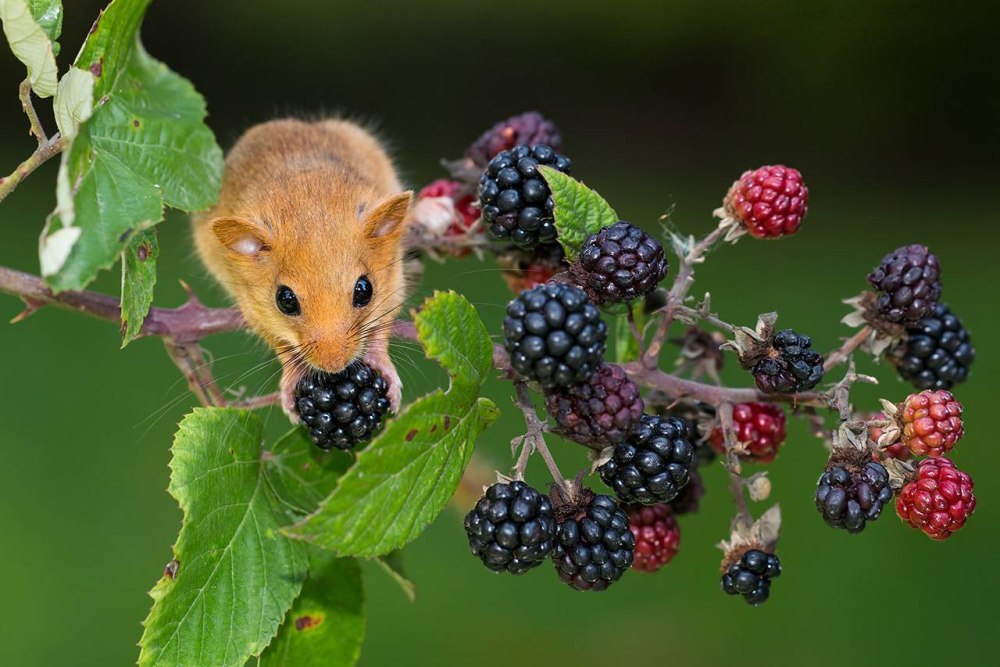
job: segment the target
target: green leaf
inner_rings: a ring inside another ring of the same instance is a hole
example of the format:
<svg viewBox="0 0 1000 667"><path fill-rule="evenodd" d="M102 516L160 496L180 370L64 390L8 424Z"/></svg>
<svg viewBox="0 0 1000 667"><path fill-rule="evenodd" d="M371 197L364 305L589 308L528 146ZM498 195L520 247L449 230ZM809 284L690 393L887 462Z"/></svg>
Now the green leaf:
<svg viewBox="0 0 1000 667"><path fill-rule="evenodd" d="M412 604L416 601L416 584L407 576L401 551L394 551L385 556L375 559L376 564L392 579L397 583L405 595Z"/></svg>
<svg viewBox="0 0 1000 667"><path fill-rule="evenodd" d="M80 125L92 116L93 108L93 93L95 82L95 77L91 72L71 67L59 82L53 105L53 109L57 126L63 139L70 142L77 135Z"/></svg>
<svg viewBox="0 0 1000 667"><path fill-rule="evenodd" d="M98 273L112 265L131 236L162 221L164 204L190 212L206 208L215 203L221 182L222 154L210 129L204 123L206 104L190 83L147 54L135 38L148 0L114 0L99 20L78 56L76 67L93 75L93 113L79 126L77 135L63 153L57 184L57 205L41 238L40 255L42 273L54 290L83 289ZM61 123L73 125L64 117Z"/></svg>
<svg viewBox="0 0 1000 667"><path fill-rule="evenodd" d="M350 667L358 661L365 632L364 599L361 571L358 562L351 558L335 558L327 553L315 549L311 551L309 577L274 641L260 657L258 665L262 667Z"/></svg>
<svg viewBox="0 0 1000 667"><path fill-rule="evenodd" d="M264 465L271 486L284 506L289 523L294 522L315 511L323 500L333 490L337 480L349 467L352 457L345 452L335 451L326 452L313 445L304 428L299 427L292 430L283 437L268 451L263 454Z"/></svg>
<svg viewBox="0 0 1000 667"><path fill-rule="evenodd" d="M239 409L197 409L182 420L172 448L170 492L182 508L184 519L173 553L178 566L174 576L164 576L151 591L153 607L144 623L139 666L189 665L240 666L266 648L301 589L307 570L307 555L303 544L288 539L279 532L286 512L266 474L261 443L264 425L256 415Z"/></svg>
<svg viewBox="0 0 1000 667"><path fill-rule="evenodd" d="M479 434L497 417L497 408L489 399L479 397L480 387L492 368L492 345L485 327L472 305L461 294L437 293L428 300L414 322L427 356L442 363L452 380L448 391L438 390L414 402L405 412L390 422L384 432L357 456L357 463L339 480L335 489L314 514L286 531L288 535L307 540L341 555L373 557L387 554L413 541L440 512L456 490Z"/></svg>
<svg viewBox="0 0 1000 667"><path fill-rule="evenodd" d="M152 303L154 287L156 282L156 266L159 250L155 229L145 230L134 236L122 254L122 280L121 311L123 334L123 348L138 335Z"/></svg>
<svg viewBox="0 0 1000 667"><path fill-rule="evenodd" d="M553 196L555 225L558 233L558 240L566 252L568 261L573 262L587 238L604 227L615 224L619 219L616 213L609 203L595 191L569 176L550 167L543 166L538 168L548 184Z"/></svg>
<svg viewBox="0 0 1000 667"><path fill-rule="evenodd" d="M55 56L58 52L58 45L55 41L61 29L62 12L60 0L0 0L0 17L5 35L13 53L26 67L32 90L41 98L51 97L57 90L58 72Z"/></svg>

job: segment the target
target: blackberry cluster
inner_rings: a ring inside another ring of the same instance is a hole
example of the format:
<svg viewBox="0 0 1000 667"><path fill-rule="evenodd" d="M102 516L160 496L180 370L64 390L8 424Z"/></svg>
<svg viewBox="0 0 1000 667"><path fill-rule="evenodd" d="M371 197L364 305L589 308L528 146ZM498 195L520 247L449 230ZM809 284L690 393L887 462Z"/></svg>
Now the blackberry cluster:
<svg viewBox="0 0 1000 667"><path fill-rule="evenodd" d="M665 503L674 500L689 481L694 465L694 447L690 442L687 423L682 418L643 415L639 423L633 430L628 439L616 445L611 459L599 468L601 478L623 502L648 504Z"/></svg>
<svg viewBox="0 0 1000 667"><path fill-rule="evenodd" d="M892 499L892 490L889 485L889 476L887 470L881 463L869 461L858 472L853 472L845 466L835 465L826 470L819 479L815 498L817 509L822 513L825 523L834 528L842 528L853 534L860 533L865 527L867 520L876 520L882 511L883 505Z"/></svg>
<svg viewBox="0 0 1000 667"><path fill-rule="evenodd" d="M940 266L938 259L925 245L914 244L901 247L885 256L880 263L867 277L869 284L881 293L878 298L878 309L882 316L892 322L915 324L932 313L941 295Z"/></svg>
<svg viewBox="0 0 1000 667"><path fill-rule="evenodd" d="M562 284L548 283L523 292L508 304L503 325L505 349L510 353L511 367L523 378L536 381L544 388L565 387L588 380L602 363L608 328L601 318L599 309L588 300L585 293L576 287Z"/></svg>
<svg viewBox="0 0 1000 667"><path fill-rule="evenodd" d="M637 385L630 380L621 366L606 363L601 365L593 376L585 381L567 388L555 389L546 395L547 411L556 421L563 434L574 441L584 444L598 443L611 444L620 442L626 438L630 430L643 414L644 403Z"/></svg>
<svg viewBox="0 0 1000 667"><path fill-rule="evenodd" d="M318 372L307 375L297 383L294 394L295 408L304 424L308 427L312 441L323 450L334 449L348 450L361 443L369 441L381 428L384 416L389 412L388 384L379 373L363 362L356 362L339 373Z"/></svg>
<svg viewBox="0 0 1000 667"><path fill-rule="evenodd" d="M812 341L808 336L799 334L789 328L777 333L773 338L770 352L755 362L751 369L759 389L766 393L796 393L814 388L822 379L824 371L822 356L811 348Z"/></svg>
<svg viewBox="0 0 1000 667"><path fill-rule="evenodd" d="M497 572L507 571L515 575L520 575L541 564L552 553L555 543L557 521L549 498L520 480L509 483L498 483L491 486L465 518L465 527L472 553L479 558L488 569Z"/></svg>
<svg viewBox="0 0 1000 667"><path fill-rule="evenodd" d="M910 382L918 389L948 389L966 380L975 357L975 350L972 346L969 333L958 317L951 313L947 305L939 303L935 308L933 314L921 320L917 325L908 327L904 340L889 350L888 355L902 379Z"/></svg>
<svg viewBox="0 0 1000 667"><path fill-rule="evenodd" d="M627 508L630 521L630 529L635 539L635 553L632 568L644 572L655 572L674 558L679 550L681 534L679 525L669 505L660 504L652 506L636 505Z"/></svg>
<svg viewBox="0 0 1000 667"><path fill-rule="evenodd" d="M551 192L544 178L538 170L538 166L548 166L567 174L571 171L571 163L569 159L557 153L548 145L541 144L536 146L520 145L509 151L501 152L489 162L479 184L479 198L482 209L482 217L492 236L499 240L510 241L520 248L531 250L540 244L553 243L556 238Z"/></svg>
<svg viewBox="0 0 1000 667"><path fill-rule="evenodd" d="M768 599L771 580L781 575L781 564L777 556L758 549L750 549L743 554L739 560L728 567L721 580L722 589L729 595L742 595L751 606L758 606Z"/></svg>
<svg viewBox="0 0 1000 667"><path fill-rule="evenodd" d="M635 539L630 529L629 517L615 502L611 497L604 495L593 495L581 510L560 523L553 558L557 572L563 581L577 590L604 590L618 579L634 563Z"/></svg>
<svg viewBox="0 0 1000 667"><path fill-rule="evenodd" d="M634 300L652 292L667 274L668 266L662 245L643 231L627 222L621 221L590 236L583 245L577 260L571 269L574 278L598 305Z"/></svg>
<svg viewBox="0 0 1000 667"><path fill-rule="evenodd" d="M466 154L478 167L483 168L495 155L519 145L547 144L557 151L561 149L562 140L559 131L555 124L537 112L526 112L497 123L483 134L467 149Z"/></svg>

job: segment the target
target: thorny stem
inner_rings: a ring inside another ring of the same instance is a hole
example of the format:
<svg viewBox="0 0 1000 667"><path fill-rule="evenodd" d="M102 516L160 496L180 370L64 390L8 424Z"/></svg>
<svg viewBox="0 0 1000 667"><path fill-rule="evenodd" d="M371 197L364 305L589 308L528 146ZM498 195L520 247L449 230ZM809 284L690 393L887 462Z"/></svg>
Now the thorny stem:
<svg viewBox="0 0 1000 667"><path fill-rule="evenodd" d="M64 142L58 132L50 138L46 134L31 100L31 92L30 81L26 79L19 87L19 96L24 112L28 117L30 128L30 134L37 139L38 145L35 151L25 160L7 177L0 177L0 201L4 200L23 180L49 159L61 152L64 147Z"/></svg>
<svg viewBox="0 0 1000 667"><path fill-rule="evenodd" d="M527 386L524 382L514 381L517 397L515 403L523 412L527 427L527 431L521 442L522 451L515 472L516 479L522 479L531 451L537 451L543 458L555 482L561 485L565 484L565 479L548 449L543 436L546 426L546 422L538 417L534 404ZM528 454L523 453L526 449L530 450Z"/></svg>
<svg viewBox="0 0 1000 667"><path fill-rule="evenodd" d="M697 309L682 305L678 305L674 311L675 316L685 316L693 320L701 320L717 328L733 333L737 331L738 327L722 320L708 311L709 297L706 293L706 299L701 306Z"/></svg>

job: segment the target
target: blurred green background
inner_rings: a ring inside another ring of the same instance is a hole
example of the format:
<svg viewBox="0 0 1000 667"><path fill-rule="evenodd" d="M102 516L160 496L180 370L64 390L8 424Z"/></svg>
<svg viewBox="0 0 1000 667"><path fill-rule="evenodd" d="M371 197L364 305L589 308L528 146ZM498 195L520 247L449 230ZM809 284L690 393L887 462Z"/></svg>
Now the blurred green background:
<svg viewBox="0 0 1000 667"><path fill-rule="evenodd" d="M946 300L971 329L979 354L971 380L956 391L966 408L968 432L955 457L975 477L979 509L963 532L941 545L902 525L891 510L859 537L827 529L811 505L814 485L825 459L821 446L796 422L779 459L769 468L785 519L779 551L786 570L765 607L754 609L719 592L716 542L726 536L731 508L721 468L709 470L702 512L683 519L682 553L658 575L631 574L605 594L575 594L544 567L521 578L491 576L467 553L459 512L448 510L407 552L410 573L420 589L414 606L375 568L367 572L369 627L362 665L657 664L846 665L996 664L1000 459L991 415L998 356L996 189L1000 102L995 14L985 2L944 9L937 3L887 2L744 3L566 0L539 2L303 2L159 1L151 9L143 33L149 51L192 80L209 101L210 123L225 148L251 123L282 115L341 111L379 122L409 183L418 186L442 174L437 159L458 156L479 132L506 115L536 107L558 121L578 175L607 196L622 215L651 229L668 209L683 230L704 233L725 189L745 168L778 161L801 168L811 192L809 217L796 238L770 244L747 240L719 251L699 274L694 294L711 290L714 306L730 321L751 324L759 311L778 310L782 324L810 333L820 349L832 349L845 334L842 299L862 290L867 272L890 248L924 241L942 258ZM125 665L134 661L149 589L170 557L181 514L166 492L168 449L176 423L194 404L157 340L142 340L120 352L114 326L46 309L17 326L0 325L0 517L0 665ZM37 273L36 238L54 202L55 160L0 206L0 264ZM160 228L162 256L156 303L175 306L183 298L178 279L188 280L207 302L224 302L193 256L185 219L173 213ZM493 264L464 261L429 267L422 289L459 288L476 304L494 332L509 296ZM0 63L0 169L7 172L33 149L15 94L24 72L5 51ZM242 374L268 357L261 344L242 334L210 341L223 381L257 390L277 367ZM507 398L509 387L494 382L487 389L505 413L479 443L479 454L500 470L510 466L508 442L522 427ZM102 2L68 1L61 63L70 61ZM900 401L910 390L886 367L865 363L884 383L857 391L856 405L874 410L878 396ZM408 397L420 395L442 379L436 367L412 356L400 362ZM580 448L553 441L565 471L585 465ZM18 301L0 296L0 321L18 313ZM109 273L95 287L115 294L119 278ZM270 431L287 428L283 415L272 412ZM533 463L532 480L545 483L544 467ZM726 368L729 381L746 383L738 369Z"/></svg>

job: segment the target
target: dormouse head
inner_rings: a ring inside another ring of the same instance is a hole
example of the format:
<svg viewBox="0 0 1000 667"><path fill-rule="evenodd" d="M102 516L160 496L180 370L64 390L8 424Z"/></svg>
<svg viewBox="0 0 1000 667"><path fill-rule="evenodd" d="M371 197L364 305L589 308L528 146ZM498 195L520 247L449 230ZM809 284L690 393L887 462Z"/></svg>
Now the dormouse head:
<svg viewBox="0 0 1000 667"><path fill-rule="evenodd" d="M238 302L248 323L267 340L285 362L306 365L329 372L337 372L364 355L374 340L384 340L405 297L402 259L412 192L380 197L338 197L336 201L318 202L316 197L297 198L288 193L253 207L254 216L229 216L212 220L212 229L220 243L228 249Z"/></svg>

